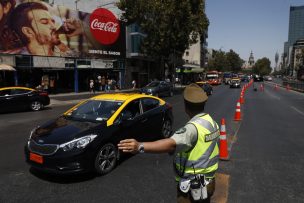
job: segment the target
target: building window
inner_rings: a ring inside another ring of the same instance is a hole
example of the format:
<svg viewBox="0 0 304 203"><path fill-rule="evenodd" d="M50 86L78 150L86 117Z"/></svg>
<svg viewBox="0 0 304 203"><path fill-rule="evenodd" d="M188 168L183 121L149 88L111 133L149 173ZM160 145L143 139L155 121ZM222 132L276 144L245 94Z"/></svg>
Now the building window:
<svg viewBox="0 0 304 203"><path fill-rule="evenodd" d="M131 35L131 49L132 53L139 53L140 51L140 46L142 38L140 35Z"/></svg>
<svg viewBox="0 0 304 203"><path fill-rule="evenodd" d="M189 52L187 50L186 52L186 56L189 56Z"/></svg>
<svg viewBox="0 0 304 203"><path fill-rule="evenodd" d="M140 28L137 24L134 24L130 25L130 32L132 33L137 32L141 32Z"/></svg>

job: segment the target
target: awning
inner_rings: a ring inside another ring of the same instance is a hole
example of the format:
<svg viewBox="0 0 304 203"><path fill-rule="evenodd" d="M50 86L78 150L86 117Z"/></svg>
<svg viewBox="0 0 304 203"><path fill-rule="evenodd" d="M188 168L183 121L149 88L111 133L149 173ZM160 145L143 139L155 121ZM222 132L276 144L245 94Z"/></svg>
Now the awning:
<svg viewBox="0 0 304 203"><path fill-rule="evenodd" d="M17 70L10 65L4 64L0 64L0 72L1 70L4 71L15 71Z"/></svg>
<svg viewBox="0 0 304 203"><path fill-rule="evenodd" d="M196 67L192 67L184 66L182 67L183 69L183 73L202 73L204 72L204 68ZM181 67L178 68L176 68L176 73L180 73L181 71Z"/></svg>

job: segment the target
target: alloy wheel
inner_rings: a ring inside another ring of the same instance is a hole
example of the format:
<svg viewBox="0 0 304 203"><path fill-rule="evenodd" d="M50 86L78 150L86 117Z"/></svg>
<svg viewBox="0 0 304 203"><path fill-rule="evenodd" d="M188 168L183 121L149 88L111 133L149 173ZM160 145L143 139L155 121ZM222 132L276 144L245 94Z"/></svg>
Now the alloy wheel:
<svg viewBox="0 0 304 203"><path fill-rule="evenodd" d="M43 108L43 104L41 102L37 101L33 101L31 104L31 110L36 111L38 111L42 109Z"/></svg>
<svg viewBox="0 0 304 203"><path fill-rule="evenodd" d="M110 172L116 165L118 153L116 148L113 144L109 143L102 146L96 156L95 161L95 169L98 174L103 175Z"/></svg>

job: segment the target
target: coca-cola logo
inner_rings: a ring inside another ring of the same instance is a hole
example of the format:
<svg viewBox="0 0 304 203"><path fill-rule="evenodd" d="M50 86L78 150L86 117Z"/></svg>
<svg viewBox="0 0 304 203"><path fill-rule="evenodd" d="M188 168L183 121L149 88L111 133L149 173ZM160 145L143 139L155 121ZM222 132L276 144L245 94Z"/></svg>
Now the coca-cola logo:
<svg viewBox="0 0 304 203"><path fill-rule="evenodd" d="M113 14L113 13L106 9L102 8L97 8L99 9L94 10L90 17L90 28L91 32L96 40L100 42L101 44L108 45L113 44L118 39L120 32L120 27L119 22Z"/></svg>

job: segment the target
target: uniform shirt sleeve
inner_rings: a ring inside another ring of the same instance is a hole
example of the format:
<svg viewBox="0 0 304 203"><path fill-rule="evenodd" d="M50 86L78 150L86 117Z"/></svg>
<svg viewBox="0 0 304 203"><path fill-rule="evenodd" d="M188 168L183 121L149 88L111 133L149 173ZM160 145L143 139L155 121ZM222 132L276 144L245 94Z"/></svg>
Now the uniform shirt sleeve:
<svg viewBox="0 0 304 203"><path fill-rule="evenodd" d="M181 152L188 151L194 147L197 141L197 137L198 135L196 127L192 124L188 123L182 128L181 128L174 133L171 137L176 143L176 148L175 153L179 153Z"/></svg>

